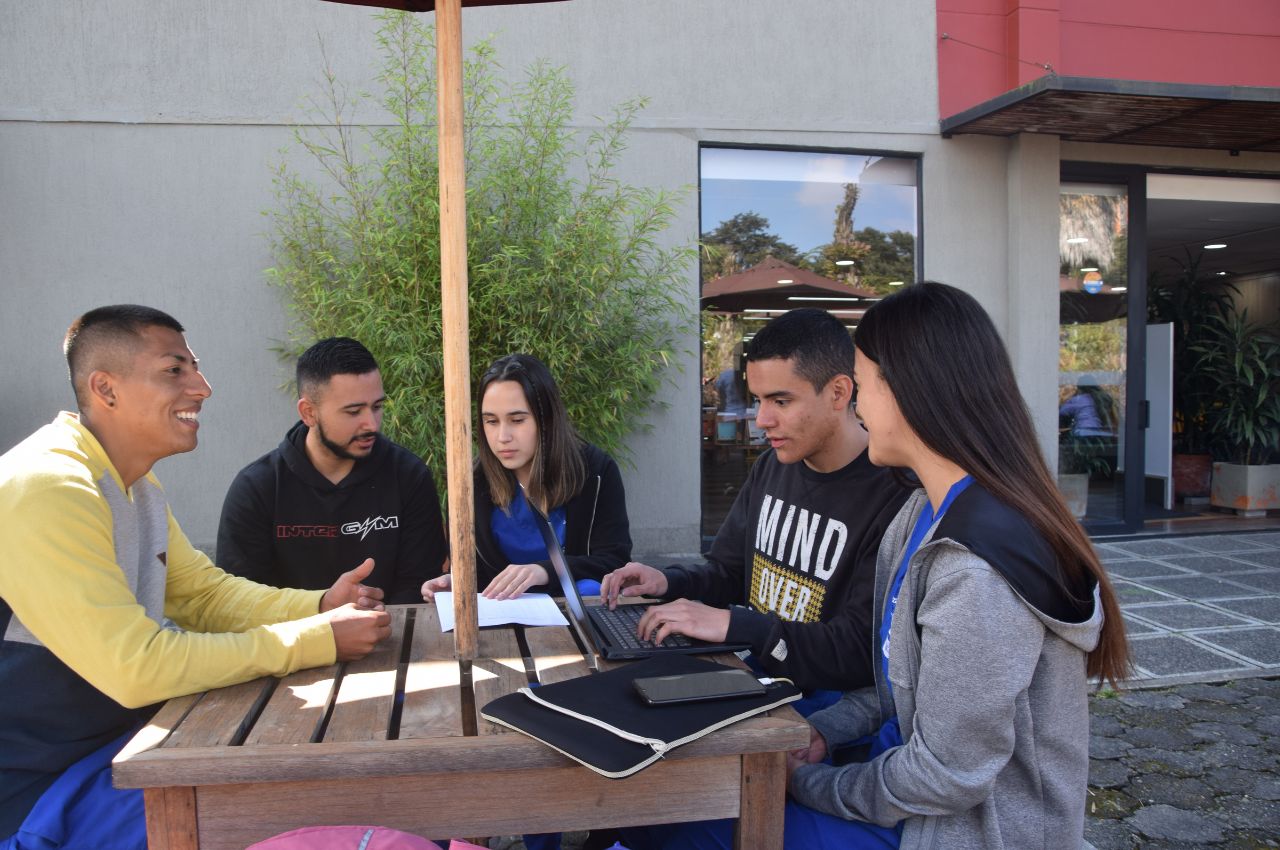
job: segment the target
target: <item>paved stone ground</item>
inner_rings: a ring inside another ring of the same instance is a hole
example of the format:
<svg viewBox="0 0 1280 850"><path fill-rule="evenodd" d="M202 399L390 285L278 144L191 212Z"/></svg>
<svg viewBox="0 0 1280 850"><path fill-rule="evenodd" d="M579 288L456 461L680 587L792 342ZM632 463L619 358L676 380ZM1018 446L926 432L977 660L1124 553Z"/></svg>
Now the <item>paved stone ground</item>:
<svg viewBox="0 0 1280 850"><path fill-rule="evenodd" d="M1226 850L1280 846L1280 679L1250 678L1219 684L1185 684L1172 687L1094 696L1091 707L1090 782L1086 836L1099 850L1219 848Z"/></svg>

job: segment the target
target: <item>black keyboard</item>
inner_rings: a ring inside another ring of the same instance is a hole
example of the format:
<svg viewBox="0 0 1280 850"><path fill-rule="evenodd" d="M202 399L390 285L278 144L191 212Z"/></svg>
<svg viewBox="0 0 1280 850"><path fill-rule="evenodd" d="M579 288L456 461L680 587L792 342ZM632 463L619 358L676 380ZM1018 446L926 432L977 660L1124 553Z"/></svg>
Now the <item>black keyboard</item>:
<svg viewBox="0 0 1280 850"><path fill-rule="evenodd" d="M603 606L589 609L597 625L606 633L613 644L626 649L648 649L656 647L651 640L637 638L637 628L644 611L649 606L633 605L621 605L611 610ZM682 635L670 635L656 646L666 648L679 648L693 645L690 639Z"/></svg>

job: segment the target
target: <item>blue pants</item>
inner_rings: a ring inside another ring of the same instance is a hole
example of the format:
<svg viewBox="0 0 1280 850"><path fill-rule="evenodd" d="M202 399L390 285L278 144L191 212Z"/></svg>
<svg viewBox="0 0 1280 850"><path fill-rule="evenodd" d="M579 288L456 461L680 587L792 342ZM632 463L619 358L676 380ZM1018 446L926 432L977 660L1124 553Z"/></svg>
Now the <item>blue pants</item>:
<svg viewBox="0 0 1280 850"><path fill-rule="evenodd" d="M788 799L784 814L784 847L793 850L822 850L827 847L842 850L898 850L902 825L887 828L861 821L845 819L817 811ZM629 828L622 831L623 841L630 850L728 850L732 847L734 823L732 819ZM856 742L869 745L868 758L874 758L893 746L902 744L896 717L873 735ZM820 700L832 692L819 692L812 694Z"/></svg>
<svg viewBox="0 0 1280 850"><path fill-rule="evenodd" d="M522 836L524 844L528 850L560 850L562 833L548 833L546 834L526 834Z"/></svg>
<svg viewBox="0 0 1280 850"><path fill-rule="evenodd" d="M130 731L69 767L40 797L15 834L0 842L0 850L146 850L147 844L142 791L137 789L116 789L111 786L111 760L134 734Z"/></svg>
<svg viewBox="0 0 1280 850"><path fill-rule="evenodd" d="M899 834L895 828L886 828L859 821L851 821L816 811L788 799L785 810L784 847L793 850L896 850L899 845ZM682 823L622 829L622 841L631 850L730 850L733 845L734 819Z"/></svg>

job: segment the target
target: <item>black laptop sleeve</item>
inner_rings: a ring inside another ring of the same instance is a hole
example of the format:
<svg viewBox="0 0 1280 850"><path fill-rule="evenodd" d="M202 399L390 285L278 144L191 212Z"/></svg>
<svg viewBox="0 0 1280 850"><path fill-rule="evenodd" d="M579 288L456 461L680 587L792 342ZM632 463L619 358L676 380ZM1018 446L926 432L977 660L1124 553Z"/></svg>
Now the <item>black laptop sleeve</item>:
<svg viewBox="0 0 1280 850"><path fill-rule="evenodd" d="M490 702L480 711L483 718L531 736L606 777L623 779L661 758L666 752L717 729L798 699L801 691L787 681L775 681L762 695L658 706L648 705L636 692L633 683L636 678L706 672L727 668L723 665L683 655L658 656L604 672L535 688L524 688Z"/></svg>

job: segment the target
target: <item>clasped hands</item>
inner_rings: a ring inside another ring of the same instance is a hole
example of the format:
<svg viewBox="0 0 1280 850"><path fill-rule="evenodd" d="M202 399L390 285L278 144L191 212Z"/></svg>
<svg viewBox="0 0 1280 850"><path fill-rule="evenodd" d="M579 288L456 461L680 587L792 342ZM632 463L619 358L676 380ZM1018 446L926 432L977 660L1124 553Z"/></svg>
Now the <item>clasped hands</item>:
<svg viewBox="0 0 1280 850"><path fill-rule="evenodd" d="M390 618L383 603L384 594L382 589L362 584L374 569L374 560L369 558L354 569L342 574L320 599L320 615L328 621L333 633L338 661L350 661L364 657L381 641L391 636Z"/></svg>

